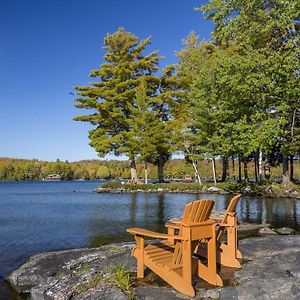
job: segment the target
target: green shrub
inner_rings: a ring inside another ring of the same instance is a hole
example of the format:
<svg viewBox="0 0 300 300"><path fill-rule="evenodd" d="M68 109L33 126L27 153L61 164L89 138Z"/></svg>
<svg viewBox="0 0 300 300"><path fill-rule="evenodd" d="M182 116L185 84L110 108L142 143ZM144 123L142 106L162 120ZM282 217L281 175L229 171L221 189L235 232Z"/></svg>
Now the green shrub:
<svg viewBox="0 0 300 300"><path fill-rule="evenodd" d="M109 279L108 281L113 284L117 285L122 291L128 295L129 299L135 299L136 297L133 290L133 279L130 273L126 270L124 266L116 265L117 266L112 266L108 269Z"/></svg>

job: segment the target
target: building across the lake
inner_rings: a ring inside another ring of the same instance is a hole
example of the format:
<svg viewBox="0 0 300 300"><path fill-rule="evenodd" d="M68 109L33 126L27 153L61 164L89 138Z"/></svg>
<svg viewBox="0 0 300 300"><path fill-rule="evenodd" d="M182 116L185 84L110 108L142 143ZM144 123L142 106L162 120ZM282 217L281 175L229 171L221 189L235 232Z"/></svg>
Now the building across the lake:
<svg viewBox="0 0 300 300"><path fill-rule="evenodd" d="M50 174L45 178L42 180L49 181L59 181L61 180L61 176L58 174Z"/></svg>

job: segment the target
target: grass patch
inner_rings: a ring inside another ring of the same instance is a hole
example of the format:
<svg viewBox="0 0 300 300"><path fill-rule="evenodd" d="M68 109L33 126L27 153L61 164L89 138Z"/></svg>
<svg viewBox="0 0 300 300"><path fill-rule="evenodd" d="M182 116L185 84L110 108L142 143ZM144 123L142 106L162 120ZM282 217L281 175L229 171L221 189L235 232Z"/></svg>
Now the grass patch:
<svg viewBox="0 0 300 300"><path fill-rule="evenodd" d="M76 291L78 293L85 293L94 288L99 284L110 284L118 286L129 298L133 300L137 298L133 290L133 281L134 283L133 277L130 272L127 271L124 266L117 265L115 266L111 266L107 269L106 274L100 273L91 278L87 281L82 283L77 286Z"/></svg>
<svg viewBox="0 0 300 300"><path fill-rule="evenodd" d="M98 284L103 283L105 283L105 281L104 277L102 273L99 273L87 281L82 283L77 286L76 291L79 293L84 293L88 291L93 288L95 288Z"/></svg>
<svg viewBox="0 0 300 300"><path fill-rule="evenodd" d="M76 269L75 274L76 275L78 276L88 272L89 271L89 267L88 264L84 264L82 265L78 268Z"/></svg>
<svg viewBox="0 0 300 300"><path fill-rule="evenodd" d="M126 293L130 300L131 299L136 299L135 292L134 294L133 287L133 278L130 273L126 270L124 266L116 265L117 266L113 266L108 269L109 278L109 282L116 285L125 293Z"/></svg>

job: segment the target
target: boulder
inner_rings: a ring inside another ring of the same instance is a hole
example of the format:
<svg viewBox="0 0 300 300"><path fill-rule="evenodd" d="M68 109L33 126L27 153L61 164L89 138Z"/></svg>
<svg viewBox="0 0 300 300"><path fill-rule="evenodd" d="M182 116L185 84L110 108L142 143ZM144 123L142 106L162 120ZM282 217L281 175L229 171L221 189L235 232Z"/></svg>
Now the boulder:
<svg viewBox="0 0 300 300"><path fill-rule="evenodd" d="M260 230L264 229L264 228L268 229L270 226L270 224L256 224L246 223L242 223L240 224L239 224L237 229L238 231L238 238L240 239L248 237L257 236L258 236Z"/></svg>
<svg viewBox="0 0 300 300"><path fill-rule="evenodd" d="M267 227L263 227L265 228L261 228L259 231L259 234L262 235L277 235L277 233L273 230Z"/></svg>
<svg viewBox="0 0 300 300"><path fill-rule="evenodd" d="M223 190L217 187L212 187L214 186L210 187L205 191L207 191L213 193L220 193L222 190L223 192Z"/></svg>
<svg viewBox="0 0 300 300"><path fill-rule="evenodd" d="M300 235L286 236L272 236L260 237L245 239L240 242L240 248L244 258L249 263L244 263L241 270L236 271L234 275L238 283L234 290L230 291L232 295L235 295L239 298L223 297L223 289L220 294L220 299L237 299L246 300L269 299L300 299L300 250Z"/></svg>
<svg viewBox="0 0 300 300"><path fill-rule="evenodd" d="M30 294L31 300L77 300L81 299L88 300L94 299L101 300L124 300L130 298L121 288L100 278L94 285L84 289L79 287L85 287L85 283L103 273L103 279L107 276L105 272L110 265L123 265L128 272L136 272L136 259L129 254L135 243L110 244L99 248L87 249L78 249L40 254L33 256L24 264L6 278L17 291ZM208 285L203 288L203 281L197 279L196 290L196 299L237 299L241 300L274 299L300 299L300 235L273 235L269 236L243 239L239 243L239 248L243 256L243 262L242 269L234 271L229 271L234 278L229 281L235 284L222 288L216 288ZM153 281L147 283L147 278L153 273L146 272L146 278L135 282L133 291L137 299L157 300L172 299L187 299L187 297L179 293L164 282L160 281L159 286ZM226 268L221 268L222 277L226 272Z"/></svg>
<svg viewBox="0 0 300 300"><path fill-rule="evenodd" d="M241 188L241 192L244 194L252 194L253 192L250 186L246 186L246 187Z"/></svg>
<svg viewBox="0 0 300 300"><path fill-rule="evenodd" d="M281 227L283 228L279 228L275 230L276 232L277 233L281 235L288 235L295 234L295 230L287 227Z"/></svg>

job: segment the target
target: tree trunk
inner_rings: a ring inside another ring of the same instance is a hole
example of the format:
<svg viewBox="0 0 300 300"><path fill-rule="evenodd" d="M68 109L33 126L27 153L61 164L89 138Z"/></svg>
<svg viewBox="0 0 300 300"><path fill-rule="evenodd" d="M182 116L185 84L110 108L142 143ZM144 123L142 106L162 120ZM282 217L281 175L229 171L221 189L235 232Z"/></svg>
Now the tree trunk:
<svg viewBox="0 0 300 300"><path fill-rule="evenodd" d="M289 173L288 170L289 172L289 165L288 156L285 154L283 154L283 169L282 184L285 186L287 186L291 184Z"/></svg>
<svg viewBox="0 0 300 300"><path fill-rule="evenodd" d="M200 185L202 185L201 179L199 174L197 166L197 162L196 160L192 160L192 164L194 169L195 177Z"/></svg>
<svg viewBox="0 0 300 300"><path fill-rule="evenodd" d="M258 167L258 179L260 183L262 180L262 165L263 153L261 148L259 151Z"/></svg>
<svg viewBox="0 0 300 300"><path fill-rule="evenodd" d="M283 176L286 176L288 173L288 156L285 154L283 154Z"/></svg>
<svg viewBox="0 0 300 300"><path fill-rule="evenodd" d="M257 158L255 155L254 160L254 165L255 179L256 184L258 181L258 177L257 172L258 174L257 169L257 164L258 166L257 162Z"/></svg>
<svg viewBox="0 0 300 300"><path fill-rule="evenodd" d="M159 155L158 166L158 179L159 183L165 182L164 181L164 168L165 162L162 156L163 155Z"/></svg>
<svg viewBox="0 0 300 300"><path fill-rule="evenodd" d="M294 156L292 155L290 155L290 180L293 181L294 181Z"/></svg>
<svg viewBox="0 0 300 300"><path fill-rule="evenodd" d="M234 181L235 179L235 163L234 154L231 159L232 161L232 177Z"/></svg>
<svg viewBox="0 0 300 300"><path fill-rule="evenodd" d="M217 185L216 178L216 173L215 160L216 159L212 158L212 167L213 175L214 185L216 186Z"/></svg>
<svg viewBox="0 0 300 300"><path fill-rule="evenodd" d="M271 169L270 164L266 158L266 160L264 166L264 178L268 180L270 179L271 175L270 171Z"/></svg>
<svg viewBox="0 0 300 300"><path fill-rule="evenodd" d="M228 177L228 159L227 157L223 157L222 162L223 166L222 173L222 182L226 181Z"/></svg>
<svg viewBox="0 0 300 300"><path fill-rule="evenodd" d="M137 173L135 159L133 158L134 159L130 159L130 164L131 178L131 182L134 183L139 183L139 177L138 179Z"/></svg>
<svg viewBox="0 0 300 300"><path fill-rule="evenodd" d="M240 182L242 179L242 173L241 160L241 156L239 153L238 158L238 176Z"/></svg>
<svg viewBox="0 0 300 300"><path fill-rule="evenodd" d="M244 161L244 180L247 181L248 181L248 161L247 157Z"/></svg>
<svg viewBox="0 0 300 300"><path fill-rule="evenodd" d="M148 184L148 164L146 161L144 164L144 175L145 179L144 177L145 181L144 180L145 184Z"/></svg>

